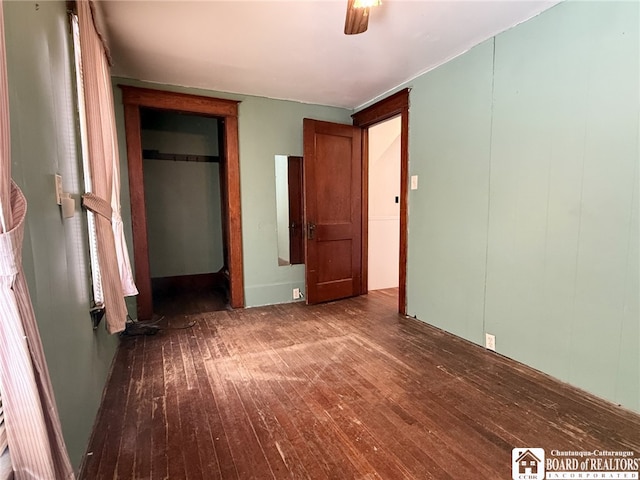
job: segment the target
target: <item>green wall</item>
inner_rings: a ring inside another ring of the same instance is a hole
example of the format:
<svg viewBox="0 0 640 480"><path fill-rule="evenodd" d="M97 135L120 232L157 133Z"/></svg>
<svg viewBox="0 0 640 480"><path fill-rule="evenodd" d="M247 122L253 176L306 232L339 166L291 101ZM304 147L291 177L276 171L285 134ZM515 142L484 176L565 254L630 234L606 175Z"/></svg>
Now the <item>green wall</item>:
<svg viewBox="0 0 640 480"><path fill-rule="evenodd" d="M144 159L143 163L146 206L150 273L152 278L201 274L218 272L224 265L219 168L218 163L156 160Z"/></svg>
<svg viewBox="0 0 640 480"><path fill-rule="evenodd" d="M4 2L5 24L10 104L12 176L25 193L28 205L23 261L59 410L65 439L72 462L77 469L85 451L118 339L107 335L103 324L94 332L89 315L90 296L86 220L79 207L79 194L83 191L76 126L76 108L69 28L65 2ZM71 192L76 200L76 215L70 219L62 220L59 206L55 202L54 173L62 174L64 190Z"/></svg>
<svg viewBox="0 0 640 480"><path fill-rule="evenodd" d="M176 153L180 154L217 156L219 152L218 131L218 122L216 118L143 108L141 112L141 137L143 149L154 149L164 153Z"/></svg>
<svg viewBox="0 0 640 480"><path fill-rule="evenodd" d="M143 163L151 278L211 273L218 272L224 264L219 164L215 162L203 162L148 159L144 158ZM218 156L218 124L216 118L146 110L143 116L141 136L143 150L149 149L169 154Z"/></svg>
<svg viewBox="0 0 640 480"><path fill-rule="evenodd" d="M460 57L416 80L410 94L410 174L419 176L419 189L410 191L409 214L409 245L407 275L408 313L462 337L479 343L483 335L483 319L490 161L492 43L486 42Z"/></svg>
<svg viewBox="0 0 640 480"><path fill-rule="evenodd" d="M485 332L495 334L498 352L629 408L640 411L640 342L638 229L639 45L639 4L635 2L578 2L568 1L484 43L461 56L412 82L410 121L410 171L420 176L419 189L410 193L408 289L408 311L413 316L483 345Z"/></svg>
<svg viewBox="0 0 640 480"><path fill-rule="evenodd" d="M280 154L301 156L303 152L302 137L302 121L305 117L342 123L351 123L350 111L344 109L280 100L142 82L129 79L114 78L114 96L122 165L123 205L123 216L129 249L132 245L131 236L130 203L126 162L126 144L124 138L124 118L121 91L116 85L122 84L239 100L239 143L245 298L246 306L254 306L292 301L292 288L299 288L304 291L304 265L278 266L275 173L275 155ZM135 312L133 302L129 301L130 311Z"/></svg>
<svg viewBox="0 0 640 480"><path fill-rule="evenodd" d="M638 17L637 2L565 2L411 82L410 173L420 175L420 190L410 192L408 307L410 314L480 344L485 331L496 335L497 351L640 412L639 386L638 237ZM94 332L87 312L90 298L86 227L79 207L75 218L64 221L54 200L53 174L62 173L65 189L78 197L82 189L75 120L75 102L65 2L4 2L11 111L13 177L24 191L29 203L23 261L47 358L69 452L76 468L84 452L118 340L100 328ZM302 155L302 117L350 123L349 110L151 84L118 79L114 82L240 99L240 151L246 297L248 306L291 301L291 288L304 286L304 266L277 267L274 154ZM126 159L120 91L115 89L120 148L124 166ZM131 237L126 168L123 168L123 209L130 246Z"/></svg>

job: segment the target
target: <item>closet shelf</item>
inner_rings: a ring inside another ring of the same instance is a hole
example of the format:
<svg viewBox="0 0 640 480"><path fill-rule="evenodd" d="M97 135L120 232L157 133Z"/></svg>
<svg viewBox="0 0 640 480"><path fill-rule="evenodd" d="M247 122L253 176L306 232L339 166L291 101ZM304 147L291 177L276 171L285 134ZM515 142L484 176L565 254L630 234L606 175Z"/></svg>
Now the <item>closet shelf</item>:
<svg viewBox="0 0 640 480"><path fill-rule="evenodd" d="M147 160L165 160L174 161L197 162L211 162L220 163L220 156L201 155L185 154L167 153L163 153L157 150L143 149L143 158Z"/></svg>

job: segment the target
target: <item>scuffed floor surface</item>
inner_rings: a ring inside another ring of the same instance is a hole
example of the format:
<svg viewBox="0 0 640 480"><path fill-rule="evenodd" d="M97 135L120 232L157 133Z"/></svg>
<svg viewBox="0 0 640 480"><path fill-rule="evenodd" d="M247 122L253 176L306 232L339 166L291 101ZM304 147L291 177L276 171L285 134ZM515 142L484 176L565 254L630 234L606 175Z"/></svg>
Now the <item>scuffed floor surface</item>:
<svg viewBox="0 0 640 480"><path fill-rule="evenodd" d="M122 339L83 469L81 479L340 479L510 479L513 447L540 447L548 450L632 450L640 457L640 417L559 382L543 374L415 320L396 314L396 290L389 290L319 306L294 304L170 317L161 326L170 327L153 336Z"/></svg>

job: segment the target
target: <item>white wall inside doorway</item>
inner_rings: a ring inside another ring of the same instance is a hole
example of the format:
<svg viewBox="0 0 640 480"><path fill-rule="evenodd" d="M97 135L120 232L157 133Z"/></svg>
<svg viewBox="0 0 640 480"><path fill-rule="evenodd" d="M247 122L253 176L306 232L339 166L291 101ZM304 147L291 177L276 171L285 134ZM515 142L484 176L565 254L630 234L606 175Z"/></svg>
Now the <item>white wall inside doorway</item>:
<svg viewBox="0 0 640 480"><path fill-rule="evenodd" d="M399 201L400 191L400 144L401 122L400 117L396 117L369 128L369 179L368 266L368 286L369 290L398 287L399 267L399 245L400 211Z"/></svg>

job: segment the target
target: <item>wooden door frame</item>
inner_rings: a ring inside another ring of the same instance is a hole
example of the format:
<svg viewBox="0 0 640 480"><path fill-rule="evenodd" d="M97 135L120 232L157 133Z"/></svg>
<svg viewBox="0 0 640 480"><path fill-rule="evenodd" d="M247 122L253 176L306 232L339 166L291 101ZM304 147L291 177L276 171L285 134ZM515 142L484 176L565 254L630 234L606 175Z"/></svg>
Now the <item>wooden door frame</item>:
<svg viewBox="0 0 640 480"><path fill-rule="evenodd" d="M368 290L368 177L369 170L368 159L368 129L372 126L399 115L401 119L401 150L400 154L401 172L400 211L400 241L399 264L399 289L398 312L406 316L407 247L408 243L408 138L409 114L409 93L410 89L406 88L352 115L353 125L363 129L362 141L363 163L362 173L363 177L362 208L362 253L363 257L362 266L363 271L362 280L362 293L366 294Z"/></svg>
<svg viewBox="0 0 640 480"><path fill-rule="evenodd" d="M122 91L124 109L131 208L135 273L136 283L139 293L137 301L138 318L143 320L152 318L153 310L148 245L141 139L140 108L152 108L222 118L224 138L221 138L224 154L220 156L224 165L221 189L223 198L222 207L226 212L223 228L228 256L224 261L229 271L229 292L231 308L244 308L244 292L239 164L238 129L238 101L222 99L122 85L118 85Z"/></svg>

